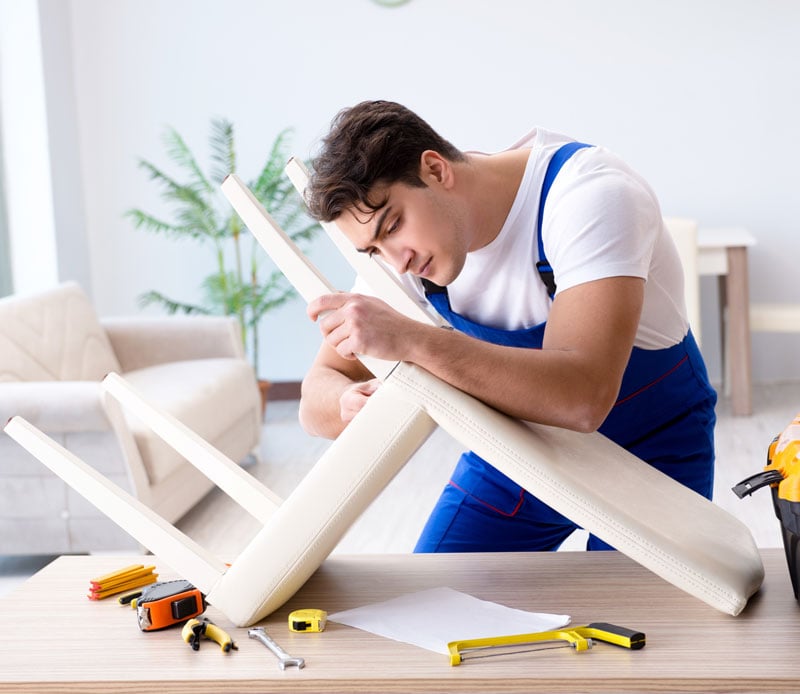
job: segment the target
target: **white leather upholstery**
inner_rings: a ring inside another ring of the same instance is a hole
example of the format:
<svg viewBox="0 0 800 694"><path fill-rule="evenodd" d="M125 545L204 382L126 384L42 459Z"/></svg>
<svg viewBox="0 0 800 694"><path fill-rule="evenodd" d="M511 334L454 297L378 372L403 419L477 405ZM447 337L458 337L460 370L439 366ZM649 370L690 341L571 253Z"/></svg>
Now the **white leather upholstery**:
<svg viewBox="0 0 800 694"><path fill-rule="evenodd" d="M410 364L400 364L256 537L212 589L207 598L239 626L255 623L287 601L327 556L352 523L386 485L437 424L537 496L669 582L723 612L736 616L763 581L763 565L748 528L730 514L649 466L599 434L584 435L552 427L526 424L505 416Z"/></svg>
<svg viewBox="0 0 800 694"><path fill-rule="evenodd" d="M392 373L391 380L402 388L404 395L421 405L445 430L520 485L563 514L663 578L725 613L738 614L763 581L763 565L749 529L732 515L648 465L599 433L582 434L554 427L521 422L505 416L412 365L402 364Z"/></svg>
<svg viewBox="0 0 800 694"><path fill-rule="evenodd" d="M352 524L373 501L436 427L436 423L426 414L423 407L399 396L398 389L388 382L382 386L279 508L208 594L208 600L239 626L251 625L278 608L297 591L326 558Z"/></svg>

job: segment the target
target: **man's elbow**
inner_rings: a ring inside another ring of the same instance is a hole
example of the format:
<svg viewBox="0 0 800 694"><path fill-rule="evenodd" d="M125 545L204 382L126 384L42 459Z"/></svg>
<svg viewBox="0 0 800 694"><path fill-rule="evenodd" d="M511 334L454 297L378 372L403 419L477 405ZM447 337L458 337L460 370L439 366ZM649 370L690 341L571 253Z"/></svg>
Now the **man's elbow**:
<svg viewBox="0 0 800 694"><path fill-rule="evenodd" d="M301 426L306 433L312 436L321 436L321 435L316 424L316 419L313 415L308 404L308 398L301 398L298 413L298 419Z"/></svg>
<svg viewBox="0 0 800 694"><path fill-rule="evenodd" d="M298 421L305 432L311 436L325 438L333 440L338 437L345 425L340 418L333 416L320 405L320 398L302 391L298 413Z"/></svg>
<svg viewBox="0 0 800 694"><path fill-rule="evenodd" d="M588 416L574 419L570 425L566 427L579 433L594 433L599 429L605 419L589 415Z"/></svg>
<svg viewBox="0 0 800 694"><path fill-rule="evenodd" d="M599 396L595 394L587 397L569 407L569 420L565 427L580 433L592 433L597 431L608 417L614 402L614 398Z"/></svg>

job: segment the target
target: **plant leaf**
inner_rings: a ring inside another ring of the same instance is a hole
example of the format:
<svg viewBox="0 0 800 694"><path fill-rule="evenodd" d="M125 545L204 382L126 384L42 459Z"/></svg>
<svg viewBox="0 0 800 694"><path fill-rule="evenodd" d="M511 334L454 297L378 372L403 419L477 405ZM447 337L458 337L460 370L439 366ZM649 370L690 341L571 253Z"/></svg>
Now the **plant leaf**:
<svg viewBox="0 0 800 694"><path fill-rule="evenodd" d="M199 194L203 192L213 195L216 191L203 173L194 156L179 133L173 127L168 127L163 137L170 159L188 172L190 180L188 186Z"/></svg>
<svg viewBox="0 0 800 694"><path fill-rule="evenodd" d="M125 212L124 216L132 220L136 229L140 228L150 232L166 234L169 238L181 238L186 236L190 236L194 238L201 238L201 234L198 234L196 228L187 228L183 226L178 226L164 221L146 213L138 209L130 209Z"/></svg>
<svg viewBox="0 0 800 694"><path fill-rule="evenodd" d="M151 290L142 294L138 297L138 305L143 308L153 304L158 304L165 308L168 314L172 315L177 313L190 314L201 314L206 315L210 313L209 310L201 306L179 302L168 298L159 292Z"/></svg>
<svg viewBox="0 0 800 694"><path fill-rule="evenodd" d="M145 160L140 160L139 166L147 171L150 179L156 181L162 188L162 198L172 205L178 218L183 224L173 226L180 227L196 226L197 228L192 235L204 234L213 238L218 235L218 225L213 205L209 200L203 197L203 192L196 190L189 185L181 184L150 162Z"/></svg>
<svg viewBox="0 0 800 694"><path fill-rule="evenodd" d="M212 154L211 155L212 166L211 177L212 182L218 187L229 173L236 173L236 156L234 142L234 131L232 123L226 119L212 119L211 126L211 134L209 140Z"/></svg>

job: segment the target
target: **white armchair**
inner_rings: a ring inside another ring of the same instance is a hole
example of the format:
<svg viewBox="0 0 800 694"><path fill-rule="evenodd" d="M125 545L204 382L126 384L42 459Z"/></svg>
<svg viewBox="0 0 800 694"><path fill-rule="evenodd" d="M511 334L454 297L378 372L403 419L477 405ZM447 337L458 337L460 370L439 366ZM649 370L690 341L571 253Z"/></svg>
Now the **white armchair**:
<svg viewBox="0 0 800 694"><path fill-rule="evenodd" d="M213 487L209 480L111 399L103 396L99 381L112 370L121 374L154 405L170 413L234 461L244 459L260 441L261 407L255 374L244 356L237 321L227 317L136 317L99 320L86 295L76 283L68 283L33 296L0 298L0 422L19 413L172 523L186 513ZM73 492L6 435L0 431L0 554L54 554L139 548L136 542Z"/></svg>
<svg viewBox="0 0 800 694"><path fill-rule="evenodd" d="M697 344L701 345L701 319L700 286L698 267L698 244L697 240L698 224L694 219L667 217L663 220L676 245L683 269L684 277L684 291L688 320Z"/></svg>

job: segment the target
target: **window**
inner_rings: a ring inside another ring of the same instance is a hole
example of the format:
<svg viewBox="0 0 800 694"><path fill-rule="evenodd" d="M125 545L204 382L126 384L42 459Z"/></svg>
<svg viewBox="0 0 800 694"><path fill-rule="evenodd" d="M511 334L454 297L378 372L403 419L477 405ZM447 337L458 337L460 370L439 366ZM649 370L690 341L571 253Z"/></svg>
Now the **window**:
<svg viewBox="0 0 800 694"><path fill-rule="evenodd" d="M0 138L0 296L4 296L13 292L13 284L12 280L8 229L5 203L3 169L3 155L2 138Z"/></svg>

